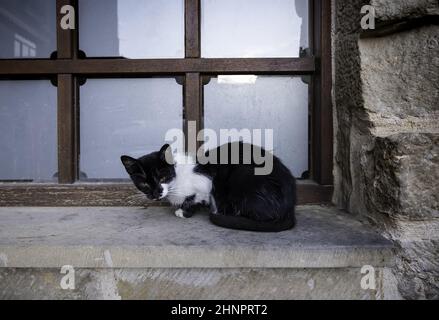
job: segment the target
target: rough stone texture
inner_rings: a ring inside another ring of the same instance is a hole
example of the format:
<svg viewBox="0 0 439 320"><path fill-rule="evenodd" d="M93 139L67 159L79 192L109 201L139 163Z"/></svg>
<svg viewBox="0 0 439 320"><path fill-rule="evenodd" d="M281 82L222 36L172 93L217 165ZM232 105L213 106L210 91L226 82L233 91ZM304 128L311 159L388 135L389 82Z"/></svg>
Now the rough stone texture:
<svg viewBox="0 0 439 320"><path fill-rule="evenodd" d="M335 149L335 186L334 201L340 206L365 217L376 225L386 237L393 240L399 249L397 264L393 271L398 280L399 290L405 298L439 299L439 252L438 248L439 220L439 190L437 181L439 177L439 104L439 26L429 25L426 17L438 15L439 2L435 0L403 1L376 0L368 1L338 0L334 2L333 50L334 56L334 95L336 136ZM375 5L377 19L388 24L417 19L418 23L414 28L382 37L360 39L360 7L367 4Z"/></svg>
<svg viewBox="0 0 439 320"><path fill-rule="evenodd" d="M373 134L377 136L387 136L393 133L428 132L439 133L439 26L427 26L380 38L374 38L362 39L359 43L361 62L361 70L362 92L364 100L364 108L373 124Z"/></svg>
<svg viewBox="0 0 439 320"><path fill-rule="evenodd" d="M394 261L393 245L371 228L353 217L332 207L318 206L297 207L297 228L279 233L259 233L224 229L211 224L206 214L201 213L190 219L177 218L170 207L152 207L148 208L118 207L61 208L23 207L0 208L0 299L399 299L395 279L389 270ZM361 268L365 265L374 266L376 289L361 289ZM65 275L60 272L63 265L72 265L75 270L75 290L63 290L60 284Z"/></svg>
<svg viewBox="0 0 439 320"><path fill-rule="evenodd" d="M373 149L368 155L367 163L370 167L365 167L365 190L366 202L369 210L372 214L385 216L395 222L432 220L431 228L439 217L439 191L436 186L439 180L439 134L427 133L401 133L383 137L377 137Z"/></svg>
<svg viewBox="0 0 439 320"><path fill-rule="evenodd" d="M378 20L385 21L389 21L405 19L410 18L420 18L429 15L439 15L439 4L437 0L371 0L371 5L375 7L376 12L376 16Z"/></svg>
<svg viewBox="0 0 439 320"><path fill-rule="evenodd" d="M190 219L182 219L175 217L171 208L162 207L138 208L125 207L55 208L34 207L30 208L0 208L0 266L12 268L59 268L64 265L72 265L79 268L173 268L217 268L221 267L236 268L327 268L361 267L365 265L380 266L390 266L393 261L392 244L370 228L349 216L331 207L317 206L304 206L298 208L296 229L278 233L263 233L240 231L221 228L209 223L207 214L199 214Z"/></svg>
<svg viewBox="0 0 439 320"><path fill-rule="evenodd" d="M358 147L352 140L359 141L355 136L368 131L369 124L367 114L363 107L361 76L361 64L358 45L360 31L361 11L362 6L370 3L364 0L348 1L333 1L333 57L334 113L335 124L334 129L335 138L334 161L335 166L334 173L334 202L350 210L350 203L360 203L354 199L359 193L355 184L356 180L352 176L356 174L356 170L351 170L351 149ZM352 162L357 163L356 158Z"/></svg>
<svg viewBox="0 0 439 320"><path fill-rule="evenodd" d="M361 270L357 268L318 269L180 269L75 269L75 290L63 290L60 285L63 276L58 269L20 269L2 268L0 272L0 299L115 299L257 299L362 299L366 300L396 299L400 298L394 287L394 282L391 278L391 272L384 268L375 268L375 278L376 286L374 290L361 288Z"/></svg>

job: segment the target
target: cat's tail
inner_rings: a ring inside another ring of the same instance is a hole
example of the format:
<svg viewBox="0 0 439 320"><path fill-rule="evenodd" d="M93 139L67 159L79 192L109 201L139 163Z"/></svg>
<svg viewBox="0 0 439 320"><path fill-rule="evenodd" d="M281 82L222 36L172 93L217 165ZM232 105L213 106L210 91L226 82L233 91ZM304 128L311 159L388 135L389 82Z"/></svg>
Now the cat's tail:
<svg viewBox="0 0 439 320"><path fill-rule="evenodd" d="M239 216L226 215L216 214L210 213L210 221L214 224L225 228L242 230L264 232L279 232L288 230L293 228L296 224L296 220L294 215L291 217L281 221L276 221L272 222L268 221L257 221L249 219L245 217Z"/></svg>

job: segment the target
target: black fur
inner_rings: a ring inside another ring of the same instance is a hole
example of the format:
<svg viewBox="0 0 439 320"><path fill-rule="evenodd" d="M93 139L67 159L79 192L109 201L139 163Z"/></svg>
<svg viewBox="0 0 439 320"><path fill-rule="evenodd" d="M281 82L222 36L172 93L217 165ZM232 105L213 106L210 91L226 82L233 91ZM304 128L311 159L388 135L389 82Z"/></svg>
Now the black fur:
<svg viewBox="0 0 439 320"><path fill-rule="evenodd" d="M121 160L132 180L135 186L151 200L159 200L162 190L161 183L166 183L174 179L175 175L174 165L166 163L166 152L170 152L169 145L165 144L158 152L154 152L137 159L125 155L121 156Z"/></svg>
<svg viewBox="0 0 439 320"><path fill-rule="evenodd" d="M193 195L188 197L187 197L183 203L180 207L183 211L183 215L185 218L189 218L193 216L197 210L206 205L202 203L198 203L194 201L195 199L195 195Z"/></svg>
<svg viewBox="0 0 439 320"><path fill-rule="evenodd" d="M267 175L255 175L255 169L264 165L258 165L256 160L251 156L248 164L244 164L243 142L226 144L218 148L207 152L205 156L216 155L216 163L202 164L198 162L195 168L195 174L205 175L212 180L212 186L211 195L214 200L215 204L211 203L210 221L215 224L225 228L267 232L275 232L287 230L293 228L295 224L296 184L293 176L277 157L273 156L273 170ZM165 161L166 152L169 152L169 145L164 145L161 150L137 159L126 156L121 157L122 162L134 183L139 190L146 194L149 199L157 200L162 191L160 183L167 183L176 178L174 166ZM183 211L184 217L188 218L192 216L198 208L204 204L195 202L195 195L189 195L180 207ZM237 144L239 145L239 157L237 165L232 163L232 146ZM228 164L221 164L221 155L225 148L228 153ZM250 145L252 155L255 149L264 157L267 153L264 149Z"/></svg>
<svg viewBox="0 0 439 320"><path fill-rule="evenodd" d="M218 212L210 214L210 218L213 223L226 228L272 232L281 231L293 228L295 223L296 183L291 173L277 157L273 156L273 171L267 175L254 175L254 169L262 166L257 164L252 156L250 164L243 164L243 144L239 143L240 149L239 164L231 164L231 157L227 158L229 164L215 164L197 165L196 172L209 176L213 180L212 193ZM227 144L208 152L216 152L218 163L221 149L228 148L231 155L231 144ZM264 157L266 151L258 147L251 146L252 150L257 147Z"/></svg>

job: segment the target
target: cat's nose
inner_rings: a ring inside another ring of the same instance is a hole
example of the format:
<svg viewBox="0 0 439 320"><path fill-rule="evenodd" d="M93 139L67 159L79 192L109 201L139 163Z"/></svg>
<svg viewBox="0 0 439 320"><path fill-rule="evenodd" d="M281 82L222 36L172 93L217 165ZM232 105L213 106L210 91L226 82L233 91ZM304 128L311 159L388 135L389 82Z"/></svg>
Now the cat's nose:
<svg viewBox="0 0 439 320"><path fill-rule="evenodd" d="M156 190L155 190L152 195L153 195L153 200L159 200L161 196L162 192L162 190L160 189Z"/></svg>

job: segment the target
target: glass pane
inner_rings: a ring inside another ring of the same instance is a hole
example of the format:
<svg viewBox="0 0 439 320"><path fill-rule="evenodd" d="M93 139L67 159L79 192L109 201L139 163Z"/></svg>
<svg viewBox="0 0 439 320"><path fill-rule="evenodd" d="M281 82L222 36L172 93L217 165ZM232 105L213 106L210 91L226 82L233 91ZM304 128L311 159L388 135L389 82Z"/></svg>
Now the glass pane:
<svg viewBox="0 0 439 320"><path fill-rule="evenodd" d="M84 51L88 57L112 57L139 58L184 58L184 0L79 0L79 39L80 49Z"/></svg>
<svg viewBox="0 0 439 320"><path fill-rule="evenodd" d="M40 80L24 81L0 81L0 180L51 180L57 175L57 89L48 81Z"/></svg>
<svg viewBox="0 0 439 320"><path fill-rule="evenodd" d="M80 143L81 147L80 160L81 179L111 179L128 178L119 158L124 154L137 157L159 150L164 143L167 130L175 128L182 129L182 87L172 78L150 78L146 79L88 79L85 85L81 87L80 98Z"/></svg>
<svg viewBox="0 0 439 320"><path fill-rule="evenodd" d="M266 76L243 75L239 76L220 76L212 79L204 88L204 115L205 128L214 129L219 139L221 129L273 129L273 151L293 173L296 177L300 177L302 173L308 170L308 86L300 77L284 76ZM217 141L208 142L207 150L217 146ZM243 142L253 142L244 137ZM264 137L264 130L261 135ZM221 143L227 142L224 139ZM239 139L231 139L235 141Z"/></svg>
<svg viewBox="0 0 439 320"><path fill-rule="evenodd" d="M0 0L0 58L4 59L19 58L49 58L51 53L56 50L56 0Z"/></svg>
<svg viewBox="0 0 439 320"><path fill-rule="evenodd" d="M308 48L308 0L202 0L201 47L203 57L219 58L224 57L299 57L300 48Z"/></svg>

